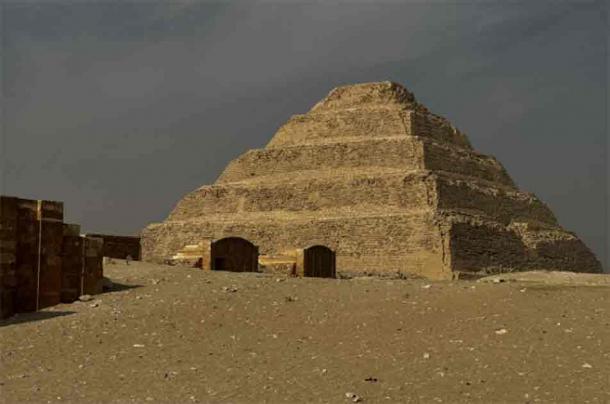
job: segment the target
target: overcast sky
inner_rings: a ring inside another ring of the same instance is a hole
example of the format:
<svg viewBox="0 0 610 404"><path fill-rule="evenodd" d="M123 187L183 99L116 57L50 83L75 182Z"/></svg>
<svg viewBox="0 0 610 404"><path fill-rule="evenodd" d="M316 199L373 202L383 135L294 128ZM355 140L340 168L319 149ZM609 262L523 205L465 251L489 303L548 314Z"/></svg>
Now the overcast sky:
<svg viewBox="0 0 610 404"><path fill-rule="evenodd" d="M163 220L183 194L215 180L229 161L249 149L263 147L282 123L295 113L303 113L335 86L348 83L389 80L404 84L434 112L446 117L467 134L476 150L497 156L521 188L534 193L551 206L562 225L578 234L604 261L609 249L607 139L608 26L606 1L591 1L345 2L180 2L38 1L20 0L2 4L2 128L1 193L31 198L64 200L67 221L81 223L86 232L136 233L148 223Z"/></svg>

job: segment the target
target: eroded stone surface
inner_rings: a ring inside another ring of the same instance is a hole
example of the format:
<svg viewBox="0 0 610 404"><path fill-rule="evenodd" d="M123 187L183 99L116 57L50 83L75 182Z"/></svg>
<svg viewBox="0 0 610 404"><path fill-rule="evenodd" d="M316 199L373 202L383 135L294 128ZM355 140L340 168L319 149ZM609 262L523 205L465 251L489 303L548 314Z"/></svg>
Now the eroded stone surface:
<svg viewBox="0 0 610 404"><path fill-rule="evenodd" d="M337 271L379 273L408 272L433 278L449 279L459 272L482 274L537 269L601 272L600 262L574 234L561 228L550 209L534 195L520 191L497 159L474 151L465 135L443 118L433 114L416 101L412 93L397 83L381 82L338 87L305 114L293 116L282 126L264 149L250 150L230 163L215 184L200 188L183 197L165 222L149 225L142 233L143 259L159 261L172 257L186 245L197 244L202 238L244 237L259 246L261 254L271 255L319 243L328 246L337 252Z"/></svg>

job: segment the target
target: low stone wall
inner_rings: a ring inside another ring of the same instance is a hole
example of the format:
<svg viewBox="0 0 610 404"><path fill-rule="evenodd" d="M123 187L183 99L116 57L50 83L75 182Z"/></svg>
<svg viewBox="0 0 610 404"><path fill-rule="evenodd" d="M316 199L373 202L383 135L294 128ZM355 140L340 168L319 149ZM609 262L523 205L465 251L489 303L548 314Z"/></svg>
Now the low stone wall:
<svg viewBox="0 0 610 404"><path fill-rule="evenodd" d="M103 256L118 259L126 259L128 255L134 260L141 260L141 254L140 237L134 236L123 236L92 233L87 233L88 238L89 237L99 238L103 240Z"/></svg>
<svg viewBox="0 0 610 404"><path fill-rule="evenodd" d="M297 257L297 249L292 252L286 252L280 255L263 255L259 256L259 269L263 272L285 275L296 275Z"/></svg>

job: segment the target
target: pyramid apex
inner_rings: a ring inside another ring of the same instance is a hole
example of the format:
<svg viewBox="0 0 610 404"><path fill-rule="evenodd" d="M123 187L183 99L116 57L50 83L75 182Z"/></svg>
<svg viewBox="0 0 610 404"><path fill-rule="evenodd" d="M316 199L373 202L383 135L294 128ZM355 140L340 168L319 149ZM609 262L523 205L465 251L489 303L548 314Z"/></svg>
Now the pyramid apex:
<svg viewBox="0 0 610 404"><path fill-rule="evenodd" d="M366 106L393 105L402 105L409 106L416 103L414 95L401 84L389 81L382 81L380 82L373 82L361 83L339 86L330 91L327 96L313 107L311 111L318 111L361 107Z"/></svg>

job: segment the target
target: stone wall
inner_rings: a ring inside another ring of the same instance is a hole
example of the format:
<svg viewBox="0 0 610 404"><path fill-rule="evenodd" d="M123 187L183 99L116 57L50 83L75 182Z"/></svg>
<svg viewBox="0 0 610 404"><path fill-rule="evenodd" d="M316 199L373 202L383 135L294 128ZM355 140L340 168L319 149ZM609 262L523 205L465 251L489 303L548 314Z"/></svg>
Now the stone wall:
<svg viewBox="0 0 610 404"><path fill-rule="evenodd" d="M232 236L239 236L247 239L258 245L261 254L272 255L297 247L304 247L315 244L326 245L337 252L337 270L345 272L365 271L375 273L406 271L414 257L419 257L411 272L422 273L430 260L427 254L439 254L439 259L435 261L435 271L442 273L445 269L437 264L442 264L442 241L436 230L431 211L419 211L419 212L348 217L343 215L335 218L311 218L282 217L275 215L260 217L246 222L247 216L240 221L232 220L228 221L170 222L147 227L142 235L143 241L143 251L147 260L159 262L188 244L196 244L198 240L208 236L215 239Z"/></svg>
<svg viewBox="0 0 610 404"><path fill-rule="evenodd" d="M62 303L70 303L75 301L82 293L82 275L84 263L84 247L83 243L84 239L80 234L72 232L70 227L64 225L64 231L62 251L62 271L61 292L60 297Z"/></svg>
<svg viewBox="0 0 610 404"><path fill-rule="evenodd" d="M82 277L82 294L95 295L103 292L103 263L104 239L90 236L83 237L84 253L83 259L84 261L84 265Z"/></svg>
<svg viewBox="0 0 610 404"><path fill-rule="evenodd" d="M103 256L120 259L126 259L128 255L134 260L140 260L141 257L140 236L123 236L103 234L93 233L87 233L87 237L101 238L103 241Z"/></svg>
<svg viewBox="0 0 610 404"><path fill-rule="evenodd" d="M61 251L63 239L63 206L62 202L31 200L5 196L0 196L0 281L1 313L4 318L16 312L33 311L60 303L61 273Z"/></svg>
<svg viewBox="0 0 610 404"><path fill-rule="evenodd" d="M63 206L62 202L17 199L17 254L16 265L17 283L15 301L15 312L34 311L38 309L58 304L60 300L61 276L61 248L63 237Z"/></svg>
<svg viewBox="0 0 610 404"><path fill-rule="evenodd" d="M14 313L14 301L16 292L17 280L16 268L17 246L17 228L18 224L17 217L17 198L12 197L0 196L0 318L8 317Z"/></svg>
<svg viewBox="0 0 610 404"><path fill-rule="evenodd" d="M88 288L90 292L100 293L102 281L101 256L92 257L92 252L96 247L101 253L101 244L87 250L81 249L78 241L74 245L75 239L80 239L78 226L63 224L63 203L54 201L32 200L13 197L0 196L0 312L3 318L8 317L15 313L35 311L42 308L58 304L62 301L72 301L78 297L78 286L77 273L83 270L91 274L89 283L95 283L94 287ZM87 256L87 262L83 264L83 256Z"/></svg>

